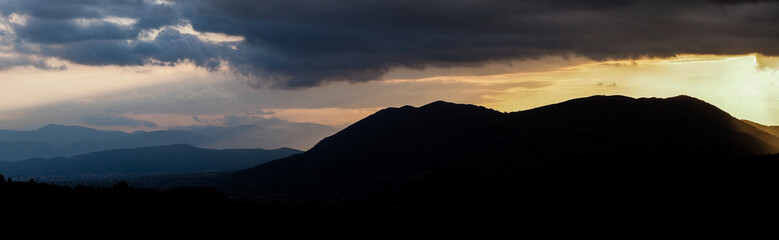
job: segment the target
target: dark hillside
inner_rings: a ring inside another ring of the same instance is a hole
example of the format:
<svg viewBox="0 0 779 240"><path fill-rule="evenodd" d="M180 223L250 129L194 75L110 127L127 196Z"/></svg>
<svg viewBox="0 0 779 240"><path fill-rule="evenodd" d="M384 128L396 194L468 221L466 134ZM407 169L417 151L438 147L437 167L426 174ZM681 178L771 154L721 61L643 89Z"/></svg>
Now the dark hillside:
<svg viewBox="0 0 779 240"><path fill-rule="evenodd" d="M417 108L409 106L382 110L323 140L308 152L268 163L234 174L224 189L238 196L261 201L320 201L352 204L356 203L424 204L445 205L496 199L530 201L537 197L564 193L564 197L612 192L618 189L633 191L653 191L674 185L685 186L692 179L710 176L711 172L721 171L726 161L752 155L779 152L779 139L740 121L708 103L686 96L665 99L651 98L636 99L620 96L593 96L515 113L503 113L477 106L436 102ZM537 201L549 201L545 196Z"/></svg>

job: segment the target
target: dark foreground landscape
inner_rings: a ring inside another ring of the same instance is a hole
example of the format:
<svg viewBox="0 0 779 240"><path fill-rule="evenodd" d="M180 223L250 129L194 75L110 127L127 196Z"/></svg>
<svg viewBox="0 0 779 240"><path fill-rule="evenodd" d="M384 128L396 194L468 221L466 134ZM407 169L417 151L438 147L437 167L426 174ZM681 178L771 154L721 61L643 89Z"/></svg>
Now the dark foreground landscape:
<svg viewBox="0 0 779 240"><path fill-rule="evenodd" d="M714 219L776 213L777 198L773 192L777 181L779 142L774 128L736 119L716 107L695 98L683 96L664 99L654 98L637 99L619 96L592 96L520 112L504 113L478 106L436 102L418 108L409 106L382 110L321 141L308 151L241 170L202 176L209 186L172 188L164 190L140 189L119 181L114 186L61 186L15 179L4 179L0 184L0 194L5 205L26 211L67 211L101 213L110 212L164 214L235 215L291 216L327 214L359 214L377 217L371 213L444 213L448 216L466 213L503 214L524 218L539 216L546 218L594 216L649 221L657 216L673 222L687 217Z"/></svg>

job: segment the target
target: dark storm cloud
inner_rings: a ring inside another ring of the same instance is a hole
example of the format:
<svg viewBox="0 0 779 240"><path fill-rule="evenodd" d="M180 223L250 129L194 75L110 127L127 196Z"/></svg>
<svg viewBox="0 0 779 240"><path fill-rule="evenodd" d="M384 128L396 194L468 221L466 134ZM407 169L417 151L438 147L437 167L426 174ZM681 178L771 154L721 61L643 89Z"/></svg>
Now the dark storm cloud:
<svg viewBox="0 0 779 240"><path fill-rule="evenodd" d="M72 21L42 20L36 19L32 19L23 27L17 29L16 34L25 40L37 43L62 43L91 40L122 40L134 38L139 34L139 30L129 27L122 26L114 23L104 23L92 24L88 26L83 26Z"/></svg>
<svg viewBox="0 0 779 240"><path fill-rule="evenodd" d="M32 66L39 69L48 70L64 70L67 68L64 66L55 66L51 65L44 60L27 57L0 57L0 71L13 67L18 66Z"/></svg>
<svg viewBox="0 0 779 240"><path fill-rule="evenodd" d="M192 34L184 34L174 29L165 29L158 33L154 39L149 41L128 41L94 40L71 42L53 46L45 46L41 48L41 52L49 56L54 56L81 64L94 65L114 65L125 66L151 64L173 65L182 61L189 60L199 66L214 69L220 65L219 58L225 54L229 54L234 51L229 46L202 41Z"/></svg>
<svg viewBox="0 0 779 240"><path fill-rule="evenodd" d="M145 28L152 28L162 26L168 23L173 23L172 19L179 17L178 11L171 5L165 5L153 4L149 1L139 0L3 0L0 4L0 12L7 15L13 13L24 14L36 19L69 21L75 19L97 19L111 17L129 17L139 19L138 27Z"/></svg>
<svg viewBox="0 0 779 240"><path fill-rule="evenodd" d="M757 52L770 55L779 54L779 28L775 28L779 18L779 5L772 1L747 1L735 3L728 1L496 1L474 0L440 1L401 0L387 1L366 0L304 1L266 1L206 0L202 1L185 1L183 13L196 30L244 36L248 45L268 51L273 54L255 59L243 59L243 72L262 72L287 76L284 83L288 87L313 86L325 81L363 81L377 79L394 67L422 68L431 66L450 67L481 64L489 61L534 58L550 55L581 55L597 60L671 56L683 53L739 54Z"/></svg>
<svg viewBox="0 0 779 240"><path fill-rule="evenodd" d="M136 127L141 126L148 127L152 128L157 127L157 124L148 121L135 119L127 117L115 115L89 115L80 117L85 124L97 126L125 126Z"/></svg>
<svg viewBox="0 0 779 240"><path fill-rule="evenodd" d="M774 1L601 1L550 0L538 1L474 0L433 1L429 0L275 0L257 1L235 0L179 0L170 5L159 5L146 1L8 1L0 9L6 15L15 10L32 16L29 24L15 27L19 40L44 44L42 54L85 64L100 65L136 65L153 63L172 64L185 59L212 70L217 68L221 60L228 62L235 71L252 79L252 85L291 88L314 86L330 81L366 81L379 79L391 69L401 67L410 68L476 66L492 61L529 59L552 55L577 55L599 60L673 56L677 54L732 54L759 53L772 56L779 54L779 3ZM170 32L151 41L136 40L141 31L189 22L198 31L243 36L245 41L232 45L203 41L191 35ZM79 25L74 20L81 18L104 18L111 16L139 19L134 24L127 26L110 23Z"/></svg>
<svg viewBox="0 0 779 240"><path fill-rule="evenodd" d="M128 7L120 1L111 5L103 3L93 7L106 6L107 9L96 9L89 11L88 5L73 4L68 1L57 1L56 5L67 3L64 11L43 11L51 14L37 13L40 9L34 5L25 7L33 11L31 17L25 25L16 27L16 34L24 40L37 43L63 43L90 40L124 40L137 38L142 31L160 28L164 26L177 24L180 20L178 12L170 6L143 4L132 4L133 8ZM101 20L108 18L130 18L136 20L135 24L123 25L112 22L99 22L89 23L88 20ZM39 7L47 10L53 6ZM25 11L18 11L24 14Z"/></svg>
<svg viewBox="0 0 779 240"><path fill-rule="evenodd" d="M161 5L141 0L90 0L68 1L42 0L9 0L0 2L0 13L6 16L17 14L26 16L23 24L6 22L5 24L13 28L12 32L1 33L3 44L8 45L11 41L16 52L47 57L55 57L77 63L91 65L142 65L151 63L172 65L184 60L190 60L201 66L214 68L213 58L221 55L214 52L223 51L227 46L218 47L214 44L200 41L197 37L189 34L182 34L178 31L165 27L180 25L181 19L179 12L171 5ZM139 40L143 33L163 29L153 40ZM130 19L130 24L120 22L126 19ZM210 48L223 48L218 50L205 50Z"/></svg>

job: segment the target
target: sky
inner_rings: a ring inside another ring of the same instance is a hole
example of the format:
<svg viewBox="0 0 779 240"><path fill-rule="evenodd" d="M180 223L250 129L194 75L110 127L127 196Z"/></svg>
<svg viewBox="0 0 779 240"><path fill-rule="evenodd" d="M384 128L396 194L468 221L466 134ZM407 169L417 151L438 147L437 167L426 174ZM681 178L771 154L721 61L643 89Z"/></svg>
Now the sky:
<svg viewBox="0 0 779 240"><path fill-rule="evenodd" d="M553 0L535 1L467 0L436 1L416 0L273 0L255 1L223 0L0 0L0 129L32 130L50 123L126 131L175 129L202 126L235 126L253 124L299 131L300 122L332 129L315 133L323 137L385 107L418 106L438 100L480 105L506 112L525 110L578 97L597 95L624 95L634 97L668 97L686 94L714 104L736 117L768 125L779 125L779 1L591 1Z"/></svg>

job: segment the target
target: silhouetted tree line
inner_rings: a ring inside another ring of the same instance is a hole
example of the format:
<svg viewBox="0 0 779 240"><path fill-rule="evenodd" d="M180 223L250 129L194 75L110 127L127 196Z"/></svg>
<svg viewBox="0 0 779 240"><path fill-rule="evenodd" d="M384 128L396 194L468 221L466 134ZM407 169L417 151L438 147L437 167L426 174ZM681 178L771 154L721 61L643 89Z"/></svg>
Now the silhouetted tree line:
<svg viewBox="0 0 779 240"><path fill-rule="evenodd" d="M237 226L252 227L273 225L279 227L291 226L305 222L320 224L328 222L331 216L373 216L377 211L387 212L392 209L381 209L372 211L362 208L322 205L315 203L288 203L284 202L261 204L233 201L212 187L180 187L162 191L132 187L125 181L120 181L110 187L102 187L79 185L71 187L33 181L15 181L0 174L0 216L17 220L24 219L29 221L80 226L86 221L91 224L108 225L115 223L130 226L156 227L168 230L182 222L204 227L203 229L195 228L186 230L196 231L227 226L233 228Z"/></svg>
<svg viewBox="0 0 779 240"><path fill-rule="evenodd" d="M117 214L122 213L165 213L178 214L191 212L196 213L203 213L209 211L217 211L221 208L228 208L232 202L227 197L212 187L181 187L164 191L131 187L126 181L119 181L111 187L99 187L79 185L72 187L37 182L33 179L26 181L15 181L0 174L0 204L6 207L6 214L10 211L18 211L23 214L52 212ZM8 209L7 206L14 206Z"/></svg>

